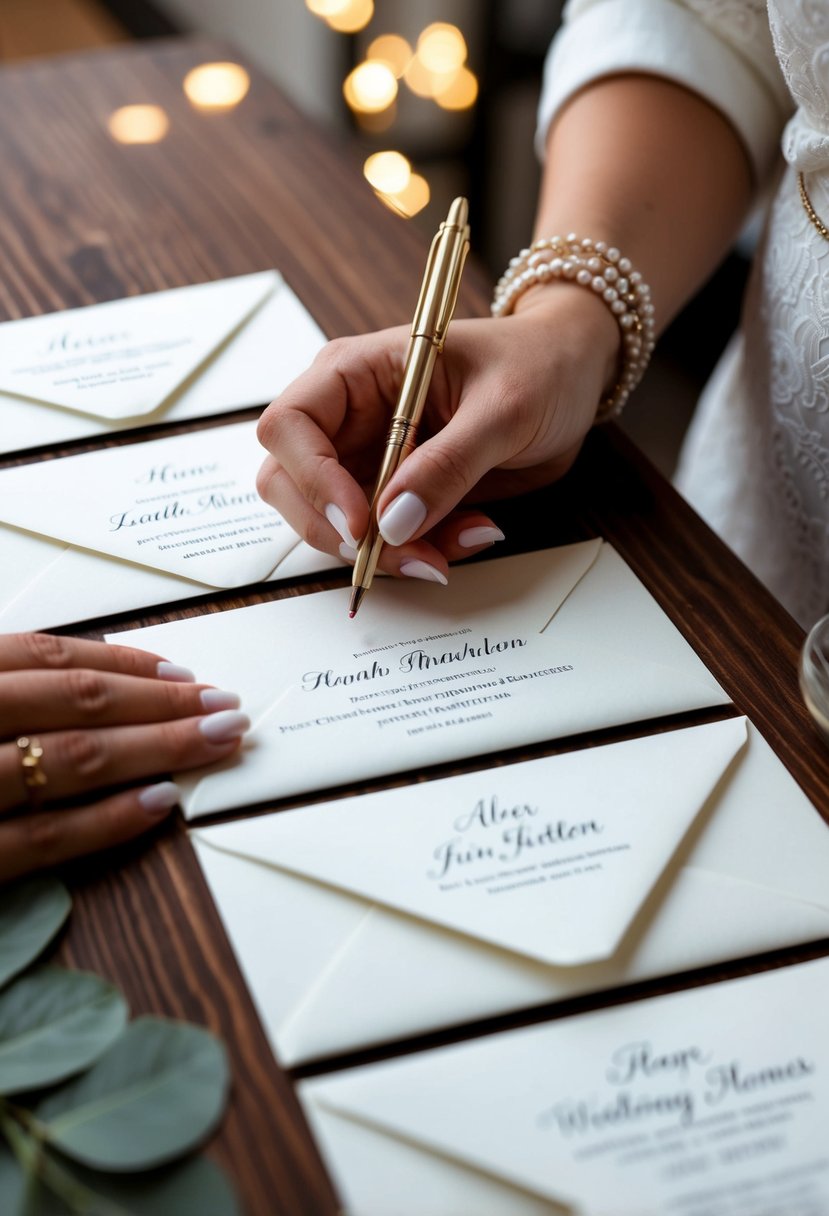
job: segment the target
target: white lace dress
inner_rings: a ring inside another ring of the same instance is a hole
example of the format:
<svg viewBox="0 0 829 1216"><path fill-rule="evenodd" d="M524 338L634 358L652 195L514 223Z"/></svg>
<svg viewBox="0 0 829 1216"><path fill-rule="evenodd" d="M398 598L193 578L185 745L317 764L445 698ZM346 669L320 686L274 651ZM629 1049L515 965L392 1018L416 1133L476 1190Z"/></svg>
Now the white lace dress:
<svg viewBox="0 0 829 1216"><path fill-rule="evenodd" d="M539 142L556 110L577 89L601 75L626 70L650 71L693 88L725 113L741 135L751 155L759 184L779 177L768 219L756 256L740 328L704 392L684 446L677 477L678 488L806 628L829 609L829 245L808 218L798 193L797 174L801 170L815 211L829 228L829 0L686 0L571 0L565 11L565 23L548 56L540 113Z"/></svg>

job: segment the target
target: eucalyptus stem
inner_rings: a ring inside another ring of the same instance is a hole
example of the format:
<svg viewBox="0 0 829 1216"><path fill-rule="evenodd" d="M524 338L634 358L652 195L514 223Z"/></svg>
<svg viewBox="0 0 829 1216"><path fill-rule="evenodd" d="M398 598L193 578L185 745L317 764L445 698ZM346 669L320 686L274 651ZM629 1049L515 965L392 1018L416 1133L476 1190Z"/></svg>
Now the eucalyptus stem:
<svg viewBox="0 0 829 1216"><path fill-rule="evenodd" d="M25 1175L28 1192L34 1185L41 1184L53 1192L75 1216L130 1216L126 1210L97 1194L78 1180L53 1157L47 1151L43 1140L37 1132L38 1123L29 1112L0 1097L0 1129Z"/></svg>

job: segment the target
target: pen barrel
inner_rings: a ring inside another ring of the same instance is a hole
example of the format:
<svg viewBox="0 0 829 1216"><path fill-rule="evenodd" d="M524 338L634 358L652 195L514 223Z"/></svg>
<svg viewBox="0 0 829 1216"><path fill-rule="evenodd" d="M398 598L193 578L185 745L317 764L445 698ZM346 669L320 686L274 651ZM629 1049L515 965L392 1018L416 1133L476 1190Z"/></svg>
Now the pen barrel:
<svg viewBox="0 0 829 1216"><path fill-rule="evenodd" d="M422 414L429 388L432 373L439 349L437 345L427 337L414 336L410 338L402 379L394 412L390 426L389 441L396 424L405 423L413 430L418 426Z"/></svg>
<svg viewBox="0 0 829 1216"><path fill-rule="evenodd" d="M415 447L417 429L416 425L408 419L396 416L392 421L388 434L386 442L387 447L399 449L405 456Z"/></svg>
<svg viewBox="0 0 829 1216"><path fill-rule="evenodd" d="M411 331L413 337L417 336L428 337L441 351L457 299L463 267L469 248L468 206L465 199L459 198L452 204L447 221L442 224L432 243Z"/></svg>

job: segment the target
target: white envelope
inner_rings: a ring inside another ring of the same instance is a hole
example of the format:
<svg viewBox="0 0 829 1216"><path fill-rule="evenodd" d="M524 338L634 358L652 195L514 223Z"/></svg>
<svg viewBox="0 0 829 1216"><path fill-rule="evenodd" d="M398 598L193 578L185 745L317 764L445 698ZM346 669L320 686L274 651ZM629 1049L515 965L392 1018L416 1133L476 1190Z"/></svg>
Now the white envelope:
<svg viewBox="0 0 829 1216"><path fill-rule="evenodd" d="M277 271L267 271L18 320L0 324L0 454L141 426L207 416L245 407L264 405L305 369L326 341L321 331Z"/></svg>
<svg viewBox="0 0 829 1216"><path fill-rule="evenodd" d="M739 718L333 803L197 829L190 836L276 1055L288 1066L499 1014L819 938L829 933L829 831L805 796L756 731ZM572 844L543 838L508 864L475 853L486 837L501 831L457 822L494 796L500 807L550 804L553 819L576 824L597 819L605 828L600 835L577 833ZM435 844L454 839L460 861L442 881L465 885L437 892L424 875L436 862Z"/></svg>
<svg viewBox="0 0 829 1216"><path fill-rule="evenodd" d="M822 960L481 1039L299 1084L300 1098L348 1216L642 1216L823 1216L829 1209L829 1162L825 1132L829 1119L829 1037L826 1032L829 960Z"/></svg>
<svg viewBox="0 0 829 1216"><path fill-rule="evenodd" d="M129 643L162 652L239 694L255 725L241 754L225 766L181 776L184 809L190 817L577 733L728 702L728 698L661 609L610 546L594 541L454 568L447 588L404 580L376 581L355 620L348 621L349 590L345 588L129 632Z"/></svg>
<svg viewBox="0 0 829 1216"><path fill-rule="evenodd" d="M202 594L211 590L291 577L339 565L337 561L306 546L278 513L259 500L254 481L263 454L255 435L256 423L249 421L12 468L0 472L0 631L46 628Z"/></svg>

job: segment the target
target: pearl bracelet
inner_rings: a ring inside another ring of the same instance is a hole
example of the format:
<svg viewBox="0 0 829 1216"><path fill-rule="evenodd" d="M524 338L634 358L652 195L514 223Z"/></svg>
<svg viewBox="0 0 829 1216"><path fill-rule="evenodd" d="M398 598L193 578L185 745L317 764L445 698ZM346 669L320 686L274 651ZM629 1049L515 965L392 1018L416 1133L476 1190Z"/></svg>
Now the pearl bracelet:
<svg viewBox="0 0 829 1216"><path fill-rule="evenodd" d="M556 280L570 281L595 292L607 306L619 325L622 340L620 373L614 388L601 400L596 416L597 423L620 415L631 393L641 380L655 345L654 307L651 301L649 288L627 258L603 241L593 241L570 232L566 237L555 236L538 240L514 257L496 286L491 311L494 316L507 316L512 312L519 297L532 286Z"/></svg>

